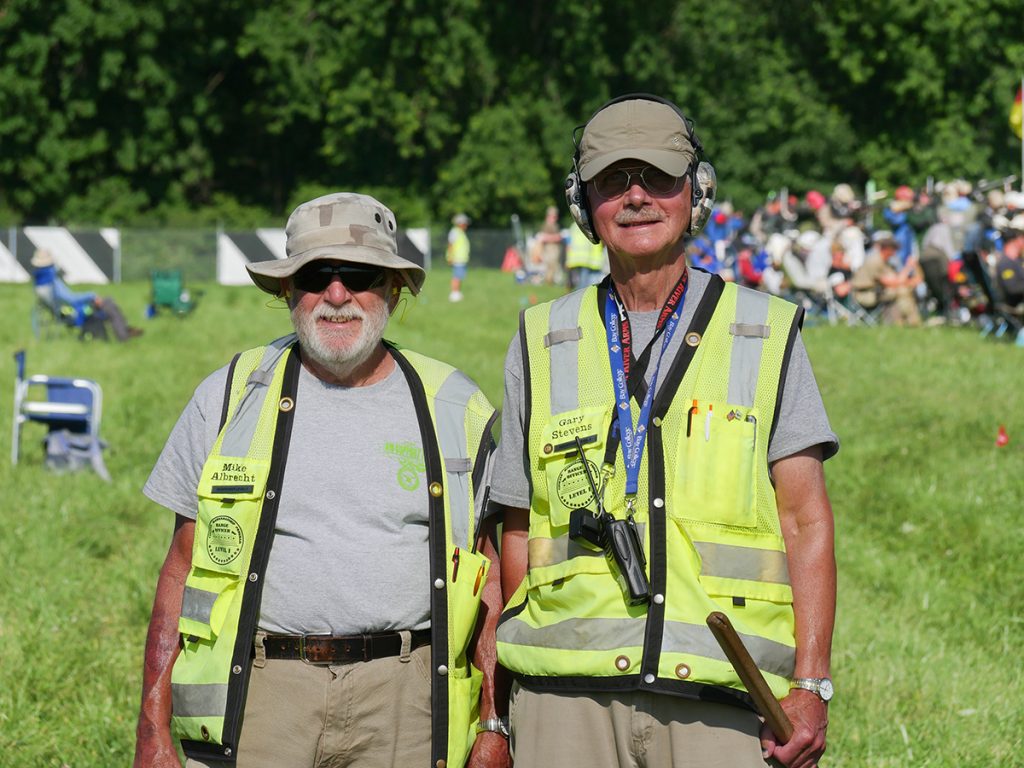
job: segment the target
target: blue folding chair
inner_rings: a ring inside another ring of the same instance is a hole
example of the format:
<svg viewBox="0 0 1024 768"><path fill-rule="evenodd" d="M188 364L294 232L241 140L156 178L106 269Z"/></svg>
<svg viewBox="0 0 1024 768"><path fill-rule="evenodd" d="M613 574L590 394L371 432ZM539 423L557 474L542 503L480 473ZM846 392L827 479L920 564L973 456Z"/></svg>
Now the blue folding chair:
<svg viewBox="0 0 1024 768"><path fill-rule="evenodd" d="M25 378L25 350L15 352L16 372L11 460L14 465L18 464L22 426L28 421L47 425L47 466L58 471L69 471L87 465L108 482L110 477L103 460L102 452L103 444L99 436L102 407L102 390L97 382L80 378L61 378L38 374Z"/></svg>

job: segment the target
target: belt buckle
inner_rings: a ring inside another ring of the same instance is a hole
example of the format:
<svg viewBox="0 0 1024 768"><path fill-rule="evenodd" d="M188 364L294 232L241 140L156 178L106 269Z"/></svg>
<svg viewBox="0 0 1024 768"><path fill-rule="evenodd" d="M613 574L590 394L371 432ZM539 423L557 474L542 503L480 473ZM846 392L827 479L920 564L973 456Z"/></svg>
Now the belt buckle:
<svg viewBox="0 0 1024 768"><path fill-rule="evenodd" d="M329 662L310 660L307 656L306 644L308 639L331 639L331 634L304 634L299 637L299 657L304 663L312 665L318 665L329 664Z"/></svg>

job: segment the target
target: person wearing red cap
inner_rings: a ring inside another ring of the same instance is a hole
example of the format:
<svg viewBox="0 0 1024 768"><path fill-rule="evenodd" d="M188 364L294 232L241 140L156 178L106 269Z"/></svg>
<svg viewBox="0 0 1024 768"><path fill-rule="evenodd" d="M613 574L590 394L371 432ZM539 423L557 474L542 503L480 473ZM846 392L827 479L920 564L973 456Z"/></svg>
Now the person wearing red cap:
<svg viewBox="0 0 1024 768"><path fill-rule="evenodd" d="M504 509L501 578L506 605L495 634L499 660L515 677L510 703L513 760L517 768L548 766L728 765L732 768L764 768L766 757L796 768L811 768L824 752L835 597L833 523L821 462L838 450L800 338L800 310L789 303L687 266L687 237L698 234L713 210L716 178L690 122L672 103L648 94L630 94L603 105L577 134L576 155L565 186L570 212L591 240L606 243L611 275L600 284L524 310L506 358L505 402L490 498ZM785 744L760 721L735 671L708 629L706 618L713 611L727 612L795 727L795 735Z"/></svg>

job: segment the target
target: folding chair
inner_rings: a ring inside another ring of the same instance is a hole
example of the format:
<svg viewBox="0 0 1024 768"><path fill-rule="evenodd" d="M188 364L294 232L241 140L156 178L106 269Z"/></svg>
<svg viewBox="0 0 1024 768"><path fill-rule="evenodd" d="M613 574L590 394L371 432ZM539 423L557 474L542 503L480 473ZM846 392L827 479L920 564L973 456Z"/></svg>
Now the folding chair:
<svg viewBox="0 0 1024 768"><path fill-rule="evenodd" d="M981 289L986 299L988 311L992 316L989 323L983 323L981 336L986 336L990 334L997 338L1001 338L1009 331L1012 338L1017 338L1024 327L1024 308L1011 306L1005 302L1003 295L987 266L976 252L966 251L962 254L964 266Z"/></svg>
<svg viewBox="0 0 1024 768"><path fill-rule="evenodd" d="M169 309L177 315L182 316L189 314L197 305L201 292L191 293L184 288L183 274L181 270L154 270L151 274L151 297L150 312L151 316L157 314L160 309Z"/></svg>
<svg viewBox="0 0 1024 768"><path fill-rule="evenodd" d="M15 466L19 460L22 425L29 421L47 425L47 466L58 471L75 469L87 462L105 481L111 479L103 460L99 431L102 409L102 392L99 384L92 380L77 378L61 378L38 374L25 378L25 350L20 350L14 354L16 370L11 461Z"/></svg>

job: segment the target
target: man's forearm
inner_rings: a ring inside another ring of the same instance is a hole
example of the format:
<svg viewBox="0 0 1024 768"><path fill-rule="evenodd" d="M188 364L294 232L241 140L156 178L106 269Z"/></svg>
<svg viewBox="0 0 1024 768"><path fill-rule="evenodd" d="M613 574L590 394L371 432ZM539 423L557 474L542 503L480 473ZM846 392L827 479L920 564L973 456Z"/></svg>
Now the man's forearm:
<svg viewBox="0 0 1024 768"><path fill-rule="evenodd" d="M179 516L176 520L173 538L159 577L145 648L141 705L137 729L135 767L178 764L171 739L170 724L172 707L171 686L171 671L180 650L178 620L181 610L183 589L191 561L191 553L195 522Z"/></svg>
<svg viewBox="0 0 1024 768"><path fill-rule="evenodd" d="M181 589L175 589L175 580L163 571L158 582L157 594L147 636L144 661L142 701L137 733L137 738L160 736L165 729L169 732L171 710L171 671L180 649L178 626L181 604Z"/></svg>
<svg viewBox="0 0 1024 768"><path fill-rule="evenodd" d="M496 643L496 629L503 607L501 588L500 563L494 543L496 522L488 522L484 527L480 550L491 562L486 581L483 587L482 602L478 621L473 660L475 665L483 674L480 704L480 719L485 720L506 714L509 685L505 671L497 662Z"/></svg>
<svg viewBox="0 0 1024 768"><path fill-rule="evenodd" d="M796 677L823 677L829 674L836 596L836 570L834 550L834 525L831 507L826 491L819 450L815 448L776 463L773 470L793 592L796 642Z"/></svg>

